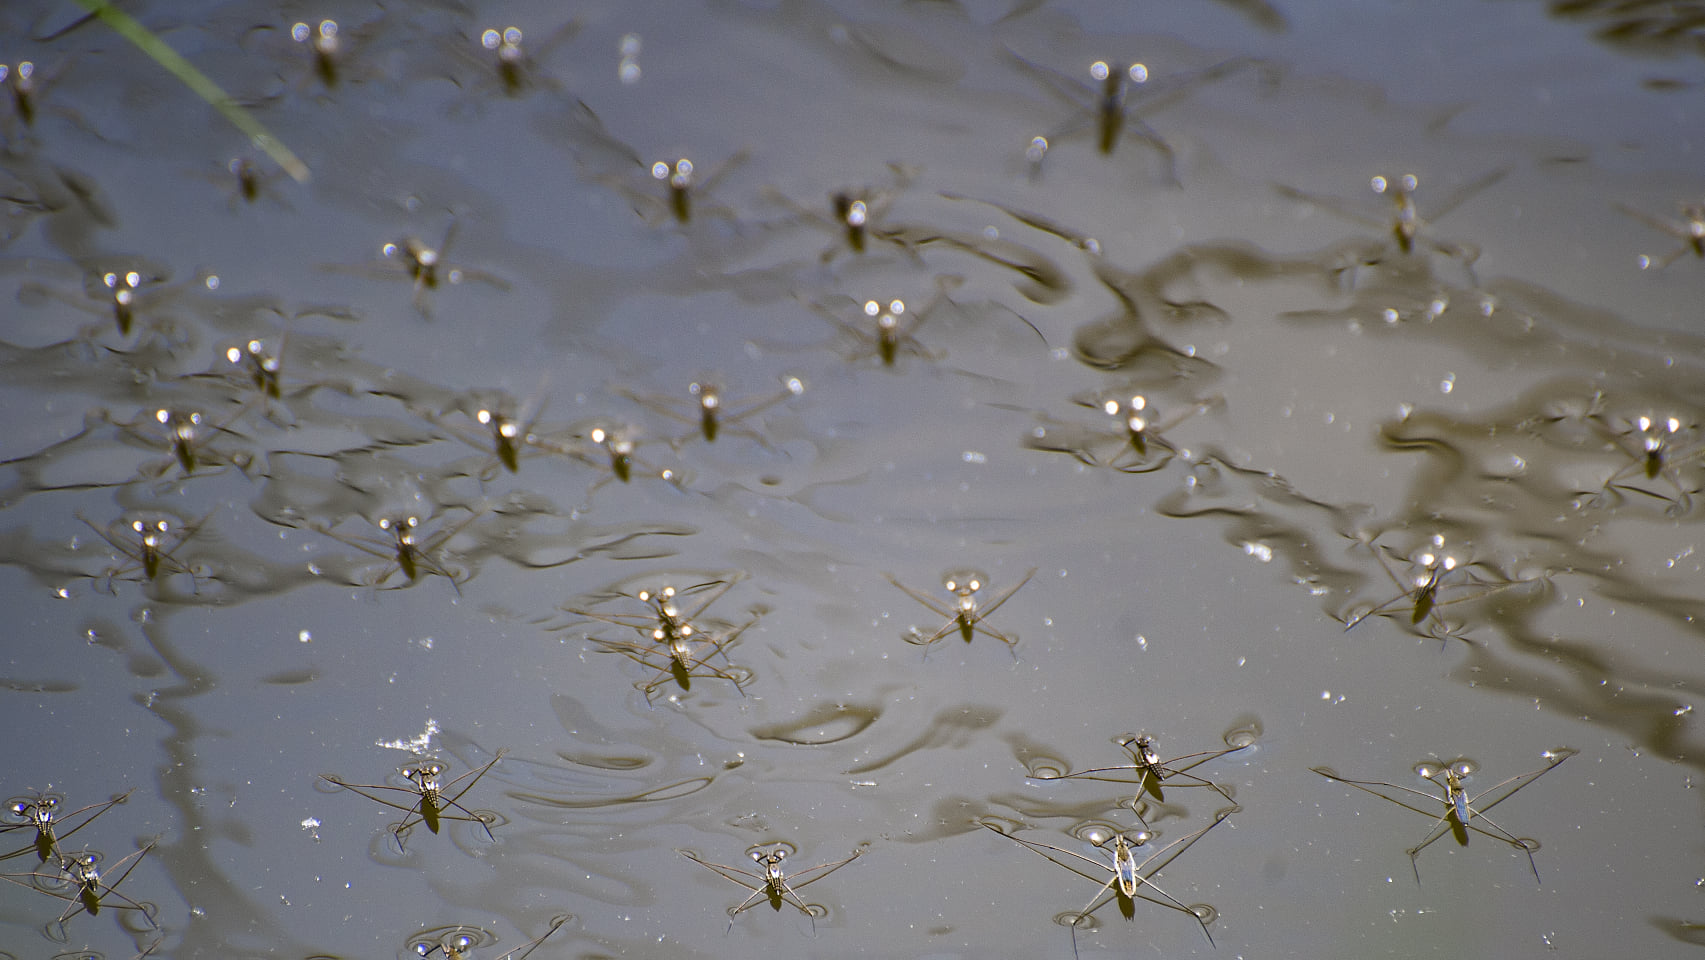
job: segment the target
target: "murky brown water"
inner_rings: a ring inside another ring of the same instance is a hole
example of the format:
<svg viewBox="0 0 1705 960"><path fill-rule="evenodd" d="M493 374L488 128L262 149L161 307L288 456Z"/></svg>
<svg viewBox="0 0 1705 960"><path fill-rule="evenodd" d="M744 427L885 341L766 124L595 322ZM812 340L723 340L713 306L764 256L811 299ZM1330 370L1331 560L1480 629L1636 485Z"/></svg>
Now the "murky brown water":
<svg viewBox="0 0 1705 960"><path fill-rule="evenodd" d="M499 7L238 4L124 7L241 101L312 173L298 184L185 87L71 3L0 12L5 105L0 577L8 598L4 784L18 799L0 868L0 941L6 956L413 957L595 956L1523 956L1672 955L1702 941L1694 793L1705 446L1697 239L1699 31L1661 5L1471 3L1290 9L1257 3L507 4ZM99 915L78 912L67 879L83 848L102 853ZM61 843L38 848L27 816L57 794ZM414 792L435 760L446 788L429 828ZM1135 873L1124 896L1112 857L1124 848Z"/></svg>

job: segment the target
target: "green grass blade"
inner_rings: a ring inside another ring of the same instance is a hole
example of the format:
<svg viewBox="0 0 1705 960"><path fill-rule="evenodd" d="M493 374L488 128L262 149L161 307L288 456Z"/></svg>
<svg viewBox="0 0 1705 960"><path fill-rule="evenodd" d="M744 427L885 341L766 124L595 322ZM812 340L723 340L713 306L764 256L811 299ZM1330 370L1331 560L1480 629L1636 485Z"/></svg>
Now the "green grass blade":
<svg viewBox="0 0 1705 960"><path fill-rule="evenodd" d="M116 8L107 0L78 0L78 3L161 65L221 113L297 182L306 182L310 176L308 167L247 111L239 105L215 83L133 18Z"/></svg>

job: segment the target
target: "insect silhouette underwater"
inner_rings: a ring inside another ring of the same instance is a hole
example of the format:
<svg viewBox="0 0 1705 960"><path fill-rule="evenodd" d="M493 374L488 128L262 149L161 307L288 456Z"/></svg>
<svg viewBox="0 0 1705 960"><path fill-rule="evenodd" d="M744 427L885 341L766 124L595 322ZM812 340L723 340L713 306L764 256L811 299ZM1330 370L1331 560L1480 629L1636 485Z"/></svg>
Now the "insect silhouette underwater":
<svg viewBox="0 0 1705 960"><path fill-rule="evenodd" d="M431 759L402 767L400 773L410 784L406 787L378 784L353 783L331 775L321 775L320 779L334 786L351 791L383 805L405 812L402 820L391 826L390 831L400 849L405 849L405 837L416 823L423 823L432 834L439 833L443 819L477 823L490 841L496 842L490 827L495 815L471 810L459 802L508 751L500 749L491 761L446 783L441 778L447 767L442 761ZM413 797L412 803L400 803L399 795Z"/></svg>
<svg viewBox="0 0 1705 960"><path fill-rule="evenodd" d="M815 934L815 918L826 913L826 909L819 905L805 903L795 891L823 878L862 855L863 849L857 849L848 858L816 865L788 875L782 866L786 858L797 853L797 848L790 842L779 841L752 846L746 854L758 868L756 872L704 860L691 851L677 850L682 856L741 886L754 891L744 901L729 910L730 918L726 934L740 913L765 902L778 912L784 904L792 906L810 919Z"/></svg>
<svg viewBox="0 0 1705 960"><path fill-rule="evenodd" d="M1419 885L1418 856L1429 846L1448 833L1461 846L1467 847L1470 831L1489 837L1524 852L1537 883L1541 880L1532 854L1539 846L1538 840L1516 837L1486 816L1487 812L1579 752L1572 748L1563 747L1544 751L1545 766L1530 772L1510 777L1472 796L1468 795L1465 784L1479 768L1473 761L1462 758L1446 763L1429 760L1417 764L1414 769L1418 776L1439 789L1439 795L1410 787L1383 781L1350 779L1325 766L1313 767L1313 771L1328 779L1343 783L1430 818L1433 822L1420 842L1408 850L1416 880ZM1428 808L1415 805L1416 799L1429 802ZM1443 813L1437 813L1433 805L1443 804ZM1496 794L1489 802L1484 798Z"/></svg>
<svg viewBox="0 0 1705 960"><path fill-rule="evenodd" d="M980 605L975 596L987 583L986 575L976 570L954 570L944 575L943 586L954 598L953 606L949 607L936 599L902 583L890 574L884 574L889 582L926 607L947 620L932 633L925 634L915 628L903 636L906 641L926 648L955 633L969 645L977 632L1005 643L1016 659L1017 637L1000 632L984 621L1034 577L1037 568L1031 568L1018 582L1005 590L986 605Z"/></svg>
<svg viewBox="0 0 1705 960"><path fill-rule="evenodd" d="M1210 831L1241 809L1235 805L1217 811L1211 823L1159 848L1139 862L1136 853L1154 837L1148 830L1119 832L1102 825L1093 825L1082 832L1081 838L1110 854L1107 862L1056 846L1016 836L987 819L977 820L979 825L1026 847L1059 866L1089 880L1101 881L1102 872L1108 877L1080 910L1059 917L1071 929L1074 957L1078 952L1076 936L1077 927L1108 902L1119 901L1121 914L1128 919L1134 918L1135 900L1142 900L1189 915L1198 924L1211 946L1213 941L1208 925L1219 913L1209 904L1186 905L1154 883L1154 878Z"/></svg>

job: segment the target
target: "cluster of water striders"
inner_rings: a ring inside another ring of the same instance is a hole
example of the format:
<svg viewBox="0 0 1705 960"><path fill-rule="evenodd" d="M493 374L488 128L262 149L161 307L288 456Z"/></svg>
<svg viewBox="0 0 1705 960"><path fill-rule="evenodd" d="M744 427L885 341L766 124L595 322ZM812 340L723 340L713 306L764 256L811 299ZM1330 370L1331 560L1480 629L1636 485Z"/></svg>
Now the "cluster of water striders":
<svg viewBox="0 0 1705 960"><path fill-rule="evenodd" d="M1699 409L1681 374L1655 374L1640 391L1565 377L1476 420L1414 410L1379 431L1387 447L1492 466L1443 476L1418 471L1409 512L1385 519L1321 500L1177 433L1224 410L1208 361L1169 342L1150 317L1193 323L1217 309L1210 297L1186 298L1213 276L1299 278L1343 305L1288 317L1298 323L1372 316L1389 328L1470 322L1521 327L1534 315L1477 288L1475 245L1438 236L1431 222L1499 181L1504 170L1482 174L1422 215L1415 175L1373 175L1374 209L1281 186L1279 194L1370 228L1324 253L1288 258L1226 245L1194 245L1141 272L1104 261L1096 240L1031 212L946 192L939 197L987 208L1013 227L998 237L900 222L895 211L916 173L895 163L884 187L828 186L826 204L767 194L781 218L757 226L715 199L716 187L751 158L743 151L710 169L685 157L644 161L548 75L539 61L577 33L571 22L535 46L520 27L489 27L449 54L457 87L492 99L542 95L567 104L568 132L587 181L622 197L644 221L697 238L712 220L717 243L817 230L828 245L779 272L812 272L886 251L917 268L924 298L820 290L803 280L791 294L827 337L798 351L891 374L946 361L948 345L931 334L968 318L1046 341L1020 313L973 300L963 277L924 260L993 268L1034 304L1065 297L1067 270L1015 236L1069 240L1122 310L1079 327L1072 352L1108 381L1012 428L1010 443L1118 474L1151 475L1179 466L1187 479L1159 508L1169 516L1216 516L1248 551L1279 551L1345 630L1377 618L1422 638L1477 646L1475 631L1518 630L1562 575L1583 577L1640 599L1674 599L1588 557L1585 531L1626 522L1695 522L1705 471ZM685 521L601 521L604 491L649 484L691 500L731 480L706 450L770 463L787 459L790 438L770 422L812 402L805 374L777 370L774 386L738 391L705 376L666 393L620 387L597 400L620 412L553 421L546 397L460 389L347 352L339 338L311 328L361 320L347 307L223 293L212 274L174 285L168 268L143 258L79 255L20 282L19 300L86 325L73 336L35 347L0 344L0 366L15 383L88 402L81 431L0 462L0 507L11 513L60 510L58 497L107 489L113 510L76 516L88 534L36 540L25 527L6 531L0 556L56 590L132 591L159 605L224 606L322 584L375 592L441 587L457 597L474 592L485 563L548 571L593 558L654 561L697 530ZM1257 745L1260 724L1240 721L1215 748L1165 757L1152 735L1119 734L1110 764L1078 770L1035 764L1030 781L1121 783L1110 815L1047 843L1014 819L991 815L975 821L1097 886L1057 920L1077 939L1109 902L1129 917L1137 900L1189 917L1211 944L1216 908L1169 894L1163 872L1241 809L1213 765ZM728 618L711 608L749 575L740 569L684 574L649 570L558 603L550 629L572 632L628 672L640 697L679 705L712 684L743 696L770 667L737 662L739 639L765 615L760 605ZM1267 76L1273 66L1241 57L1161 78L1142 64L1091 63L1086 80L1007 50L1003 62L1071 105L1066 120L1023 146L1024 177L1043 178L1046 157L1085 132L1102 155L1137 148L1159 157L1161 187L1180 184L1174 147L1145 117L1145 104L1239 76ZM28 865L0 876L63 903L47 932L58 941L79 915L117 912L148 954L167 936L154 907L119 888L154 848L149 843L115 860L63 846L131 794L61 812L66 798L37 792L8 800L0 833L28 839L0 859ZM1474 760L1426 758L1409 784L1314 771L1421 815L1431 822L1408 852L1412 862L1444 836L1466 846L1472 833L1525 855L1538 882L1537 841L1506 829L1487 814L1575 753L1558 747L1537 768L1480 784ZM53 72L27 60L0 68L10 99L3 166L23 188L7 198L6 243L31 234L75 238L103 215L97 189L45 164L34 130L52 101ZM250 27L235 41L246 49L279 46L288 67L255 102L350 89L411 48L378 20L352 31L329 19ZM480 780L503 760L457 772L438 756L413 760L383 783L370 771L321 781L401 813L384 831L400 850L420 827L462 823L495 843L500 817L481 807ZM897 638L927 651L940 642L1019 644L995 617L1035 576L1034 568L1002 584L975 568L945 572L940 591L886 578L932 618ZM515 284L500 271L452 261L460 220L453 212L438 240L391 236L372 262L328 265L333 272L406 285L412 310L431 320L440 289L474 283L500 294ZM733 856L682 850L680 855L743 888L729 921L759 905L823 916L799 891L856 861L866 850L797 869L793 842L774 839ZM217 536L232 484L250 489L255 518L319 541L308 559ZM1640 261L1653 272L1705 252L1705 206L1683 203L1675 220L1627 207L1626 212L1680 244ZM1548 503L1567 518L1546 537L1436 507L1491 499ZM410 937L408 951L460 960L490 945L479 929L456 925ZM246 155L221 166L234 205L262 204L279 187ZM1349 561L1283 534L1286 517L1300 530L1337 529ZM566 915L497 960L521 960L566 924ZM640 76L638 39L622 48L623 79ZM1250 530L1227 504L1266 504ZM1148 821L1158 813L1185 824L1166 837ZM1191 820L1180 792L1217 808Z"/></svg>

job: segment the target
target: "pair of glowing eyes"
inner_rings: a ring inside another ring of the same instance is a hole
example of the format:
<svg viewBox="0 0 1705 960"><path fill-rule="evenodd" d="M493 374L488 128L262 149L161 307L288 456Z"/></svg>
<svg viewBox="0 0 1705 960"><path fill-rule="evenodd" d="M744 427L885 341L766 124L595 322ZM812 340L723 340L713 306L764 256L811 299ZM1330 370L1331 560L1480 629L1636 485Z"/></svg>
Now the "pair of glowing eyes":
<svg viewBox="0 0 1705 960"><path fill-rule="evenodd" d="M378 524L380 529L386 531L396 530L403 542L411 542L411 536L409 532L418 527L419 521L417 517L411 516L401 520L394 520L390 518L382 518Z"/></svg>
<svg viewBox="0 0 1705 960"><path fill-rule="evenodd" d="M612 452L618 454L625 454L631 452L634 446L633 441L617 437L603 428L594 428L588 435L592 442L606 447Z"/></svg>
<svg viewBox="0 0 1705 960"><path fill-rule="evenodd" d="M44 797L31 801L22 800L13 803L9 809L14 816L19 818L28 817L35 819L51 819L52 811L57 807L59 800L55 797Z"/></svg>
<svg viewBox="0 0 1705 960"><path fill-rule="evenodd" d="M333 20L327 19L321 21L316 28L305 22L297 22L292 26L290 34L294 42L305 43L312 42L316 50L323 53L330 53L336 50L339 25Z"/></svg>
<svg viewBox="0 0 1705 960"><path fill-rule="evenodd" d="M1415 191L1418 187L1418 177L1413 174L1406 174L1394 182L1383 176L1374 176L1371 180L1371 187L1375 193L1383 194L1390 190L1396 190L1400 198Z"/></svg>
<svg viewBox="0 0 1705 960"><path fill-rule="evenodd" d="M449 957L464 957L474 948L483 945L481 939L465 933L445 937L437 943L418 943L413 946L418 956L424 958L441 949Z"/></svg>
<svg viewBox="0 0 1705 960"><path fill-rule="evenodd" d="M192 437L196 427L200 425L202 418L201 413L190 413L186 415L178 415L165 408L161 408L155 412L155 418L160 424L171 426L180 438L188 438Z"/></svg>
<svg viewBox="0 0 1705 960"><path fill-rule="evenodd" d="M1132 63L1125 73L1132 82L1140 84L1146 82L1149 78L1148 68L1142 63ZM1097 81L1105 81L1113 74L1109 65L1104 61L1096 61L1090 65L1090 75Z"/></svg>
<svg viewBox="0 0 1705 960"><path fill-rule="evenodd" d="M672 168L667 162L659 161L653 164L651 168L651 176L660 181L668 181L673 188L684 188L690 186L694 168L692 162L685 157L677 161Z"/></svg>
<svg viewBox="0 0 1705 960"><path fill-rule="evenodd" d="M866 316L876 319L878 325L885 330L891 330L898 326L899 318L905 313L906 307L902 300L894 299L889 302L885 311L882 304L874 300L867 301L863 306L863 311Z"/></svg>
<svg viewBox="0 0 1705 960"><path fill-rule="evenodd" d="M1652 433L1655 427L1660 428L1662 432L1673 434L1680 431L1681 425L1679 418L1669 417L1660 422L1648 416L1641 416L1634 422L1641 433Z"/></svg>
<svg viewBox="0 0 1705 960"><path fill-rule="evenodd" d="M27 87L33 76L34 66L32 61L20 61L16 68L16 78L14 82L20 87ZM0 83L5 81L12 76L12 69L5 64L0 64Z"/></svg>
<svg viewBox="0 0 1705 960"><path fill-rule="evenodd" d="M1416 563L1424 567L1431 569L1436 567L1446 572L1453 570L1457 564L1456 558L1449 556L1439 556L1429 552L1424 552L1419 554L1414 558Z"/></svg>
<svg viewBox="0 0 1705 960"><path fill-rule="evenodd" d="M1430 762L1422 762L1414 767L1415 773L1423 779L1431 779L1442 774L1446 775L1449 779L1458 781L1466 779L1479 769L1477 764L1470 760L1460 759L1447 765L1441 765Z"/></svg>
<svg viewBox="0 0 1705 960"><path fill-rule="evenodd" d="M444 770L443 764L435 762L424 764L418 767L411 767L403 770L403 775L410 780L418 780L422 778L434 778L442 774Z"/></svg>
<svg viewBox="0 0 1705 960"><path fill-rule="evenodd" d="M476 415L476 419L481 425L494 426L497 434L505 439L515 439L519 434L519 428L513 420L494 413L487 409L480 409Z"/></svg>
<svg viewBox="0 0 1705 960"><path fill-rule="evenodd" d="M134 300L135 292L140 286L142 281L139 272L131 271L124 274L110 273L105 274L102 278L104 285L113 292L114 302L121 306L129 306Z"/></svg>
<svg viewBox="0 0 1705 960"><path fill-rule="evenodd" d="M411 242L406 243L388 242L381 246L381 254L387 258L395 258L401 256L406 256L422 269L428 269L435 266L439 258L439 251Z"/></svg>
<svg viewBox="0 0 1705 960"><path fill-rule="evenodd" d="M260 340L249 340L245 347L247 355L252 356L263 370L269 373L277 373L280 367L280 361L278 357L265 353L265 344ZM245 354L245 349L234 346L227 349L226 355L229 362L235 364L239 363Z"/></svg>
<svg viewBox="0 0 1705 960"><path fill-rule="evenodd" d="M495 29L486 29L481 36L481 44L484 49L495 51L501 59L512 62L520 58L523 33L519 27L511 26L504 28L501 32Z"/></svg>
<svg viewBox="0 0 1705 960"><path fill-rule="evenodd" d="M144 545L152 548L157 547L168 534L169 526L167 521L161 519L151 526L139 519L131 522L132 529L138 534Z"/></svg>

